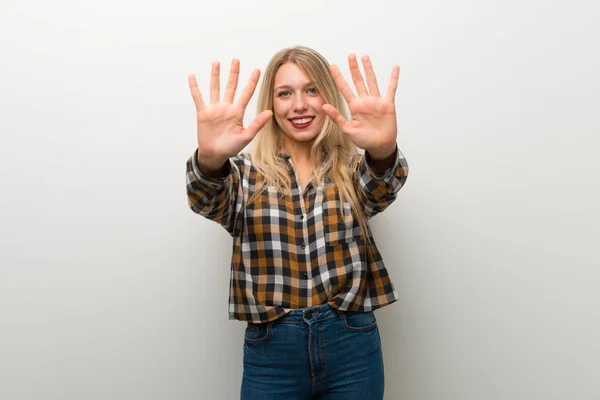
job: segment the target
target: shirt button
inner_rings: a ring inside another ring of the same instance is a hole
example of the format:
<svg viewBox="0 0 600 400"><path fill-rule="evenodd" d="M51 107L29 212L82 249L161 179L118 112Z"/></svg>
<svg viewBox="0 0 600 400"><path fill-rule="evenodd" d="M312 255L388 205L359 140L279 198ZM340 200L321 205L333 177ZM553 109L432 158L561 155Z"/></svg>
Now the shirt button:
<svg viewBox="0 0 600 400"><path fill-rule="evenodd" d="M303 273L303 275L302 275L304 279L308 279L308 274L307 273Z"/></svg>
<svg viewBox="0 0 600 400"><path fill-rule="evenodd" d="M302 242L301 244L301 248L304 249L306 248L305 242Z"/></svg>
<svg viewBox="0 0 600 400"><path fill-rule="evenodd" d="M300 218L302 221L304 219L304 215L301 215Z"/></svg>

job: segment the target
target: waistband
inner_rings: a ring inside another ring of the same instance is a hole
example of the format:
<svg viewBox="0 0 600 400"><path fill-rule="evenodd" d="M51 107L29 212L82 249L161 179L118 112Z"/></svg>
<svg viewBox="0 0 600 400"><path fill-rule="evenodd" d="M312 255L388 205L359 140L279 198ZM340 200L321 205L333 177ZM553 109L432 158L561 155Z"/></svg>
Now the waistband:
<svg viewBox="0 0 600 400"><path fill-rule="evenodd" d="M296 309L292 310L287 314L277 320L277 322L286 323L294 323L306 321L307 322L316 322L322 320L328 319L333 317L340 316L340 312L336 309L332 307L328 304L323 304L325 305L314 306L301 309Z"/></svg>

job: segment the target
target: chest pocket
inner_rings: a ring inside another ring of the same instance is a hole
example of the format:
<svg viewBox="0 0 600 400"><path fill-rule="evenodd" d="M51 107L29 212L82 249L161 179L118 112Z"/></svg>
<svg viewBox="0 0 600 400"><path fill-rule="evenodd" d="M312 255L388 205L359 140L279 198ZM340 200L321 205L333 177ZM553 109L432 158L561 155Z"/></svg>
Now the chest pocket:
<svg viewBox="0 0 600 400"><path fill-rule="evenodd" d="M322 194L322 208L323 226L326 245L333 246L348 243L355 241L355 230L357 235L359 231L354 229L354 219L351 210L350 204L346 198L342 205L338 190L334 185L323 189Z"/></svg>

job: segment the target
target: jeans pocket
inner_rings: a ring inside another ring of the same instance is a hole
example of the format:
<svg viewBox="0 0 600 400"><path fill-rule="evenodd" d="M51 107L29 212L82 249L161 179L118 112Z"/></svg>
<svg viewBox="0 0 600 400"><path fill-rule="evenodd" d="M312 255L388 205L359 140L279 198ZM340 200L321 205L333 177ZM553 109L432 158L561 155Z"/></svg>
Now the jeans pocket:
<svg viewBox="0 0 600 400"><path fill-rule="evenodd" d="M248 343L257 343L262 342L267 340L271 335L272 322L259 324L253 323L248 322L245 332L245 341Z"/></svg>
<svg viewBox="0 0 600 400"><path fill-rule="evenodd" d="M355 332L364 332L374 330L377 326L377 322L374 313L371 311L367 312L342 312L342 319L344 328L350 331Z"/></svg>

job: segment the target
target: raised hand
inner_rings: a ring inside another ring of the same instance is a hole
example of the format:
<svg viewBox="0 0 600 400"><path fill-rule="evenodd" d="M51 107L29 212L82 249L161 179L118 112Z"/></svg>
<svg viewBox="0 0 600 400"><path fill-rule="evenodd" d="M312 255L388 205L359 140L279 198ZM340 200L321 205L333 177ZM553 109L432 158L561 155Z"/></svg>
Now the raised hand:
<svg viewBox="0 0 600 400"><path fill-rule="evenodd" d="M234 59L231 64L226 90L222 102L220 98L220 63L215 61L212 65L210 88L210 104L205 104L199 89L194 74L189 74L188 79L191 92L196 107L197 115L198 164L202 172L213 172L219 170L229 158L237 155L255 136L271 117L272 111L266 110L259 114L254 121L245 128L243 126L243 120L246 108L256 88L261 72L256 68L252 73L248 83L236 103L233 103L238 82L240 60Z"/></svg>
<svg viewBox="0 0 600 400"><path fill-rule="evenodd" d="M397 127L395 105L395 97L399 76L399 66L394 65L385 98L381 97L372 64L368 56L363 56L362 61L367 81L366 86L359 68L355 55L351 54L348 58L351 75L357 91L358 97L354 95L351 88L341 74L337 66L333 65L330 68L337 86L347 102L352 119L348 122L334 106L327 104L323 106L323 110L358 147L367 151L373 159L384 159L390 156L396 148Z"/></svg>

